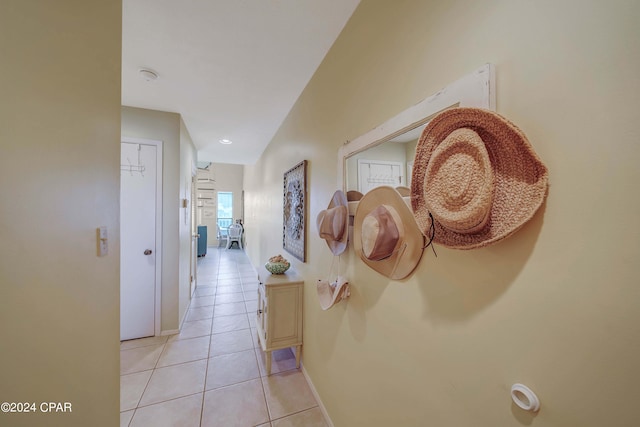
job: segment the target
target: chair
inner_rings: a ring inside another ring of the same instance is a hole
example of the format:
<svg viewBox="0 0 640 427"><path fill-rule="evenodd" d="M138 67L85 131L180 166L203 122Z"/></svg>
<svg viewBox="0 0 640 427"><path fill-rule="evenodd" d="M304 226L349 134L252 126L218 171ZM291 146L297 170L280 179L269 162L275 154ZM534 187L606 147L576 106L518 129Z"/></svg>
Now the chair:
<svg viewBox="0 0 640 427"><path fill-rule="evenodd" d="M233 224L229 226L228 231L227 244L226 249L229 249L233 243L233 242L237 242L240 249L243 250L242 243L242 237L243 227L238 224Z"/></svg>
<svg viewBox="0 0 640 427"><path fill-rule="evenodd" d="M222 242L224 241L224 245L226 248L228 241L228 232L227 234L222 231L220 227L220 226L217 225L217 235L218 247L220 247Z"/></svg>

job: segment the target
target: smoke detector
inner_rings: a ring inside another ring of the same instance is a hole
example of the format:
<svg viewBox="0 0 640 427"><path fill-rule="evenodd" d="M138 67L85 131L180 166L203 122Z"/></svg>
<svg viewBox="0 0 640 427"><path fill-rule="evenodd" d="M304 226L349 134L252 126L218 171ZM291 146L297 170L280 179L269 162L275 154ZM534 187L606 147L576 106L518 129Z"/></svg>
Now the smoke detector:
<svg viewBox="0 0 640 427"><path fill-rule="evenodd" d="M144 68L140 69L139 68L139 73L142 78L147 81L153 81L157 80L159 76L158 75L155 71L149 69Z"/></svg>

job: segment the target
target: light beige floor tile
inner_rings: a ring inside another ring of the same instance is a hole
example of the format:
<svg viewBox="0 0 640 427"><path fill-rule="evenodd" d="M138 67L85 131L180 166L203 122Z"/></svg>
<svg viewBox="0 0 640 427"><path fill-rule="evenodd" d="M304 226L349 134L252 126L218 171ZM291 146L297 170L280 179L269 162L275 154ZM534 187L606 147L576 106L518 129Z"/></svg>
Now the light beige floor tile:
<svg viewBox="0 0 640 427"><path fill-rule="evenodd" d="M260 344L259 339L256 328L251 328L251 334L254 347L255 348L260 348Z"/></svg>
<svg viewBox="0 0 640 427"><path fill-rule="evenodd" d="M243 284L242 289L243 287L243 292L248 293L253 293L257 295L257 290L259 286L256 282L255 284Z"/></svg>
<svg viewBox="0 0 640 427"><path fill-rule="evenodd" d="M217 356L209 359L209 364L207 372L206 390L209 390L235 384L260 377L260 372L258 368L255 354L253 350L247 350L240 352Z"/></svg>
<svg viewBox="0 0 640 427"><path fill-rule="evenodd" d="M246 301L245 304L247 313L253 314L256 313L258 304L257 300L253 300L255 301Z"/></svg>
<svg viewBox="0 0 640 427"><path fill-rule="evenodd" d="M214 317L213 321L212 332L217 333L225 332L242 329L249 329L249 322L246 314L239 314L241 315L225 316L218 316Z"/></svg>
<svg viewBox="0 0 640 427"><path fill-rule="evenodd" d="M120 427L128 427L133 416L135 411L133 410L129 410L131 411L121 412L120 415Z"/></svg>
<svg viewBox="0 0 640 427"><path fill-rule="evenodd" d="M212 296L216 294L217 287L213 286L211 286L201 287L199 284L195 292L195 296L198 297L208 296Z"/></svg>
<svg viewBox="0 0 640 427"><path fill-rule="evenodd" d="M209 352L210 357L252 349L253 347L253 343L250 329L244 329L216 334L211 335L210 354Z"/></svg>
<svg viewBox="0 0 640 427"><path fill-rule="evenodd" d="M170 343L174 341L192 338L209 335L211 332L212 322L213 318L189 322L184 322L182 329L179 334L177 334L170 336L168 342Z"/></svg>
<svg viewBox="0 0 640 427"><path fill-rule="evenodd" d="M263 384L268 407L271 419L276 419L317 406L317 403L302 373L296 370L276 374L266 377L261 377Z"/></svg>
<svg viewBox="0 0 640 427"><path fill-rule="evenodd" d="M193 321L205 319L213 317L213 306L206 307L202 307L189 309L185 321Z"/></svg>
<svg viewBox="0 0 640 427"><path fill-rule="evenodd" d="M269 422L269 418L260 380L253 380L247 382L206 392L204 400L204 405L202 421L202 427L249 427Z"/></svg>
<svg viewBox="0 0 640 427"><path fill-rule="evenodd" d="M156 369L153 373L146 389L138 406L144 406L160 402L201 392L204 390L205 376L207 368L207 360L198 360L198 361Z"/></svg>
<svg viewBox="0 0 640 427"><path fill-rule="evenodd" d="M217 279L218 278L214 277L203 276L198 272L197 282L196 286L196 290L199 289L204 290L210 288L216 289L217 285ZM197 293L193 296L204 296L202 295L198 295Z"/></svg>
<svg viewBox="0 0 640 427"><path fill-rule="evenodd" d="M121 375L153 369L157 362L165 345L166 344L158 344L160 345L155 345L123 350L120 351L120 363L121 361L120 372Z"/></svg>
<svg viewBox="0 0 640 427"><path fill-rule="evenodd" d="M211 295L209 296L202 296L196 297L192 299L190 304L190 308L196 308L201 307L210 306L214 305L215 300L215 296Z"/></svg>
<svg viewBox="0 0 640 427"><path fill-rule="evenodd" d="M215 316L222 316L235 315L239 314L246 313L246 307L244 302L237 302L235 303L231 303L216 305L214 312Z"/></svg>
<svg viewBox="0 0 640 427"><path fill-rule="evenodd" d="M120 411L127 411L136 408L151 376L153 371L151 370L130 374L120 376Z"/></svg>
<svg viewBox="0 0 640 427"><path fill-rule="evenodd" d="M163 352L157 364L157 367L163 367L196 360L205 359L209 357L210 336L206 336L176 341L175 342L167 343Z"/></svg>
<svg viewBox="0 0 640 427"><path fill-rule="evenodd" d="M231 303L239 302L243 302L244 300L244 296L242 292L234 292L236 293L232 293L222 294L218 295L215 302L216 305Z"/></svg>
<svg viewBox="0 0 640 427"><path fill-rule="evenodd" d="M150 337L138 339L123 341L120 344L120 350L124 350L129 349L141 347L162 344L167 342L168 336L153 336L155 337Z"/></svg>
<svg viewBox="0 0 640 427"><path fill-rule="evenodd" d="M239 284L228 284L226 285L220 285L217 287L217 291L216 295L219 296L223 294L234 293L242 292L242 286Z"/></svg>
<svg viewBox="0 0 640 427"><path fill-rule="evenodd" d="M272 421L272 427L328 427L321 410L317 407L301 412L276 420Z"/></svg>
<svg viewBox="0 0 640 427"><path fill-rule="evenodd" d="M203 392L197 394L140 408L136 411L131 423L130 427L172 427L176 426L185 427L196 427L200 426L200 422L203 398Z"/></svg>
<svg viewBox="0 0 640 427"><path fill-rule="evenodd" d="M250 301L254 301L258 300L258 293L256 290L252 290L246 291L246 290L242 293L244 293L244 298L245 302Z"/></svg>
<svg viewBox="0 0 640 427"><path fill-rule="evenodd" d="M251 328L257 328L257 319L255 313L254 311L254 313L248 314L248 318L249 324Z"/></svg>
<svg viewBox="0 0 640 427"><path fill-rule="evenodd" d="M276 350L271 352L272 361L271 370L271 374L294 370L297 369L296 366L294 350L290 348ZM263 352L259 345L255 349L261 376L266 376L266 352Z"/></svg>
<svg viewBox="0 0 640 427"><path fill-rule="evenodd" d="M206 269L203 267L198 267L197 276L197 286L205 285L209 283L217 281L217 273L215 268L206 267Z"/></svg>

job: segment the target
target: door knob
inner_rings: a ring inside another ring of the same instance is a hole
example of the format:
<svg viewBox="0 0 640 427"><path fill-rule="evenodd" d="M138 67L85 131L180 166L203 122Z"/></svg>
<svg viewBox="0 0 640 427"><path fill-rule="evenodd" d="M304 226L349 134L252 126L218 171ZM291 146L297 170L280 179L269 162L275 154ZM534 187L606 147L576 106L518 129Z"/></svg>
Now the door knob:
<svg viewBox="0 0 640 427"><path fill-rule="evenodd" d="M145 255L149 255L152 254L152 250L148 249L147 248L144 252Z"/></svg>

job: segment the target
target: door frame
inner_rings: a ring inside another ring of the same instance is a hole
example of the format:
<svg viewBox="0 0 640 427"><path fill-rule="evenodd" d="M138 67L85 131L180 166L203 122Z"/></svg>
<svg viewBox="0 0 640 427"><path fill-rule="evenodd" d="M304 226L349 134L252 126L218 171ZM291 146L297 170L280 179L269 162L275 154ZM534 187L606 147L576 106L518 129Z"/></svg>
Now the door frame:
<svg viewBox="0 0 640 427"><path fill-rule="evenodd" d="M190 257L190 288L189 297L191 300L194 296L197 283L197 264L198 258L197 253L199 245L199 240L197 214L197 167L194 161L192 165L190 200L191 200L190 213L191 218L190 225L191 244Z"/></svg>
<svg viewBox="0 0 640 427"><path fill-rule="evenodd" d="M147 145L151 145L156 147L156 207L155 211L156 215L155 232L156 241L155 290L155 299L154 303L155 307L155 332L155 336L161 335L161 311L162 258L162 230L163 226L162 222L163 192L163 141L122 136L121 143L129 143Z"/></svg>

